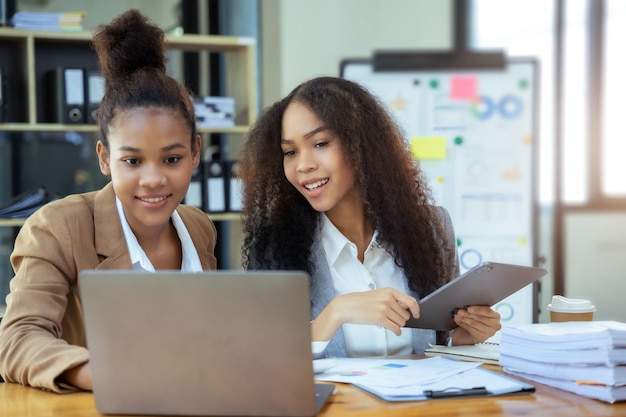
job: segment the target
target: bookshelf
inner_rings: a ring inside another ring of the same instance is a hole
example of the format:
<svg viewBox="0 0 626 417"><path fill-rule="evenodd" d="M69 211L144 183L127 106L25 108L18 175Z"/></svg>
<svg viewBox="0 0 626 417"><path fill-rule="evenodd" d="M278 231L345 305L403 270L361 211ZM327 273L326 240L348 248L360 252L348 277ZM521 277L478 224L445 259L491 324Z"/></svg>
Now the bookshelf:
<svg viewBox="0 0 626 417"><path fill-rule="evenodd" d="M48 133L76 132L86 134L96 134L98 127L94 124L64 124L52 123L48 118L47 106L49 101L43 80L46 73L58 66L97 69L97 56L91 46L92 32L53 32L26 30L0 27L0 63L4 85L2 97L5 103L4 119L0 125L0 133L17 135L35 132ZM167 36L166 43L168 50L195 53L209 52L223 54L226 68L226 95L235 98L235 126L227 128L198 128L198 132L207 134L218 133L241 138L247 133L258 112L257 103L256 39L248 37L186 34L178 36ZM210 213L208 217L215 221L240 220L240 213ZM20 227L25 221L21 219L0 219L0 227Z"/></svg>

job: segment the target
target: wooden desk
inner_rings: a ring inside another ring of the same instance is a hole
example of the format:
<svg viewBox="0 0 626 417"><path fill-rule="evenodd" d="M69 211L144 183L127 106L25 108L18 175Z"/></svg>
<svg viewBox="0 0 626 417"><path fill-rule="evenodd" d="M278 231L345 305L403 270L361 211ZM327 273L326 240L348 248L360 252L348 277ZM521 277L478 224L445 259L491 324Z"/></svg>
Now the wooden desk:
<svg viewBox="0 0 626 417"><path fill-rule="evenodd" d="M337 384L336 392L322 411L319 417L407 417L411 416L429 417L460 416L464 417L529 416L571 417L606 416L626 416L626 402L613 405L568 393L557 389L536 384L537 392L530 395L508 396L481 398L455 399L394 403L387 403L349 385ZM10 416L29 417L51 416L68 417L92 417L101 415L95 410L92 393L78 393L62 395L47 392L15 384L0 384L0 417Z"/></svg>

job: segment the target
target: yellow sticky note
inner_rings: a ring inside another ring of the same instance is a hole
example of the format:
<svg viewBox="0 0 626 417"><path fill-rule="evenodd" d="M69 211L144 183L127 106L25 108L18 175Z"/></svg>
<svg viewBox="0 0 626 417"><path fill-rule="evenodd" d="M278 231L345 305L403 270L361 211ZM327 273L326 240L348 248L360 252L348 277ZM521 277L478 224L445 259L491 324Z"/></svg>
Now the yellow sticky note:
<svg viewBox="0 0 626 417"><path fill-rule="evenodd" d="M430 137L422 136L420 137L413 137L410 141L410 148L413 156L417 159L429 159L433 160L440 159L444 159L447 157L446 142L446 137Z"/></svg>

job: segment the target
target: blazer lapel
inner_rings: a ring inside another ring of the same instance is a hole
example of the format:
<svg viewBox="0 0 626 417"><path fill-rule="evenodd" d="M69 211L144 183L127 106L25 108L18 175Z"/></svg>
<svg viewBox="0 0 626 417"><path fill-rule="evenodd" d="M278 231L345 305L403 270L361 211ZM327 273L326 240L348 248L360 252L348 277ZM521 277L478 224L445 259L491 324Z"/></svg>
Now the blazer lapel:
<svg viewBox="0 0 626 417"><path fill-rule="evenodd" d="M132 266L128 249L117 210L114 190L110 182L99 192L95 196L93 209L94 215L95 243L95 247L98 254L103 260L97 269L132 269Z"/></svg>
<svg viewBox="0 0 626 417"><path fill-rule="evenodd" d="M178 212L189 233L198 254L203 270L216 269L216 259L214 255L215 241L211 241L205 227L204 223L198 224L198 220L194 214L194 209L188 206L183 205L179 205Z"/></svg>

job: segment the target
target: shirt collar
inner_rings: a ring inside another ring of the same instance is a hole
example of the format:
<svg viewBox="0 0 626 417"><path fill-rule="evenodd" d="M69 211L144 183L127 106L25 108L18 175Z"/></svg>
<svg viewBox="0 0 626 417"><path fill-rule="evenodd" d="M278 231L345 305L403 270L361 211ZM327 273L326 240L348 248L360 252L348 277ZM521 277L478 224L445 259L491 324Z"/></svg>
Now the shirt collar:
<svg viewBox="0 0 626 417"><path fill-rule="evenodd" d="M325 213L321 213L321 220L320 235L323 247L325 251L327 259L330 265L333 265L345 248L347 248L352 251L354 256L356 256L356 247L353 242L349 241L337 228L330 220ZM376 242L377 236L378 235L377 230L375 230L371 242Z"/></svg>
<svg viewBox="0 0 626 417"><path fill-rule="evenodd" d="M181 242L183 259L181 267L181 271L192 272L201 272L202 268L198 254L194 244L185 225L176 209L172 214L171 219ZM133 269L154 272L155 268L139 244L125 217L122 204L116 195L116 206L129 252Z"/></svg>

